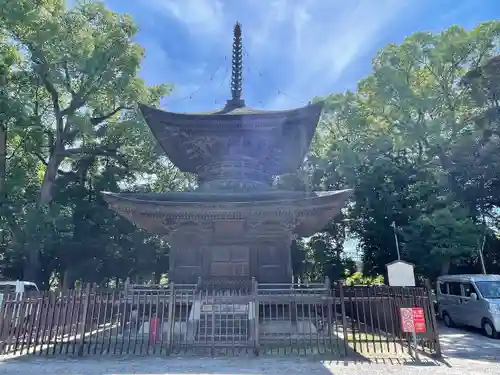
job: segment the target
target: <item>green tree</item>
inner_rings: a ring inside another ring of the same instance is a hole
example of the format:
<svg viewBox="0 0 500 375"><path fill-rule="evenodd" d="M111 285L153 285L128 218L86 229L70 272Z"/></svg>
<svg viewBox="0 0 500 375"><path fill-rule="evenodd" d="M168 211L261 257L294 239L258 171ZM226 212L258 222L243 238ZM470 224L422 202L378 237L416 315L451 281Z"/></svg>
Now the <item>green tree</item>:
<svg viewBox="0 0 500 375"><path fill-rule="evenodd" d="M471 257L476 250L482 215L494 215L495 199L491 185L496 186L497 172L485 165L497 163L496 153L485 152L488 147L497 149L495 137L489 137L484 146L478 139L484 139L478 119L493 105L490 85L475 81L476 86L459 85L470 68L486 72L485 66L491 57L498 53L497 47L500 40L500 21L484 22L469 32L455 25L438 34L426 33L415 33L399 45L391 44L381 50L374 59L372 73L360 82L356 92L329 96L322 125L324 136L314 144L321 159L322 179L324 186L349 186L355 188L355 195L349 211L350 230L358 235L364 252L364 263L366 271L372 274L381 273L385 263L395 258L395 242L390 224L394 221L404 233L401 239L404 256L423 262L418 270L432 272L423 263L431 261L427 254L432 254L432 261L440 263L438 268L444 273L452 262L462 262L464 257ZM478 92L483 92L483 102L477 100ZM427 231L432 231L437 237L426 236ZM488 121L488 129L492 128L493 121Z"/></svg>
<svg viewBox="0 0 500 375"><path fill-rule="evenodd" d="M109 11L102 4L86 3L68 9L63 0L27 1L0 0L0 31L8 37L6 45L17 54L16 68L24 80L18 96L25 115L14 119L25 132L30 129L29 142L20 146L26 159L36 162L28 173L28 163L25 170L34 182L36 197L21 193L24 202L21 214L11 226L8 250L12 264L24 264L23 278L42 282L56 269L65 274L70 263L81 268L87 247L94 223L89 223L91 217L111 217L99 196L98 181L116 173L113 183L105 185L110 190L118 191L122 186L133 187L140 180L148 181L154 178L154 185L173 188L187 185L185 176L170 168L171 174L160 171L169 163L157 155L154 141L136 108L136 103L157 104L161 96L169 93L171 87L164 85L148 87L137 75L144 53L143 49L132 40L137 30L130 17ZM22 135L13 134L7 147L14 147ZM102 235L94 247L106 248L106 242ZM70 270L73 275L81 275L81 270ZM18 173L9 167L7 173ZM111 220L108 225L113 226L117 221ZM138 242L148 242L142 237ZM2 49L2 56L8 55Z"/></svg>

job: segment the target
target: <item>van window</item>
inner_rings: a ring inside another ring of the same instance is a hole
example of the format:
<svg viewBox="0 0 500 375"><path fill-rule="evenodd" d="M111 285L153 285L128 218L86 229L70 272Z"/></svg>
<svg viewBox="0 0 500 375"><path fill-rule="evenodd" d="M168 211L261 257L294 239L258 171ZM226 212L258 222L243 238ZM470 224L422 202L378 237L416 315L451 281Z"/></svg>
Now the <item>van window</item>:
<svg viewBox="0 0 500 375"><path fill-rule="evenodd" d="M491 299L500 299L500 281L478 281L480 282L476 282L476 287L480 290L481 294L484 298Z"/></svg>
<svg viewBox="0 0 500 375"><path fill-rule="evenodd" d="M450 282L449 285L449 294L452 295L461 296L461 284L458 282Z"/></svg>
<svg viewBox="0 0 500 375"><path fill-rule="evenodd" d="M441 282L440 281L439 286L441 294L448 294L447 283Z"/></svg>
<svg viewBox="0 0 500 375"><path fill-rule="evenodd" d="M471 293L476 293L476 292L472 284L470 283L462 283L462 285L464 292L464 297L470 297L471 295Z"/></svg>
<svg viewBox="0 0 500 375"><path fill-rule="evenodd" d="M4 294L15 293L15 287L14 285L4 284L5 285L0 285L0 294Z"/></svg>
<svg viewBox="0 0 500 375"><path fill-rule="evenodd" d="M36 286L32 285L25 285L24 287L24 291L29 293L30 292L36 292L38 290Z"/></svg>

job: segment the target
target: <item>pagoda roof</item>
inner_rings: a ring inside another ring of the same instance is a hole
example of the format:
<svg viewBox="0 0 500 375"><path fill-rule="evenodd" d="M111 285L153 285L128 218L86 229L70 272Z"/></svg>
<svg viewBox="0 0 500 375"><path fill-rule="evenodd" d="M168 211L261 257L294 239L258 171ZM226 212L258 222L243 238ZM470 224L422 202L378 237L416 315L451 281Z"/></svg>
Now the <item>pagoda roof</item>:
<svg viewBox="0 0 500 375"><path fill-rule="evenodd" d="M270 173L275 174L291 173L299 167L308 149L313 136L323 108L323 101L299 108L286 110L271 111L254 109L247 107L230 107L207 112L193 113L179 113L164 111L140 103L139 107L148 125L159 144L172 162L183 172L197 173L200 167L208 165L218 158L225 160L227 148L235 143L234 137L244 138L249 142L255 142L243 147L254 148L258 145L263 148L259 153L259 158L264 158L259 162L270 165Z"/></svg>
<svg viewBox="0 0 500 375"><path fill-rule="evenodd" d="M239 204L258 204L261 202L278 202L281 204L288 202L302 201L306 202L308 200L334 196L347 192L351 192L351 189L334 191L316 191L310 192L286 190L271 190L252 192L205 192L201 193L196 191L190 192L168 192L162 193L150 192L146 193L126 192L122 193L102 192L105 198L108 202L129 201L158 205L170 205L180 203L184 205L190 203L198 204L205 202L219 202L226 203L230 205Z"/></svg>
<svg viewBox="0 0 500 375"><path fill-rule="evenodd" d="M278 221L293 218L296 222L294 232L301 236L309 236L325 227L332 218L336 216L352 193L351 189L337 191L317 192L290 192L278 191L249 194L228 193L220 194L206 194L185 192L169 193L115 193L103 192L104 197L111 208L121 215L127 218L142 228L155 233L160 233L166 219L179 221L197 219L215 220L266 219Z"/></svg>
<svg viewBox="0 0 500 375"><path fill-rule="evenodd" d="M144 115L149 111L154 111L175 116L186 116L190 117L195 116L216 116L214 115L226 116L259 115L260 118L264 117L275 118L295 116L303 112L312 107L320 107L320 111L325 103L321 101L320 102L312 103L302 107L280 110L271 110L259 109L246 106L239 107L227 106L212 110L193 112L176 112L166 111L140 103L139 104L139 108Z"/></svg>

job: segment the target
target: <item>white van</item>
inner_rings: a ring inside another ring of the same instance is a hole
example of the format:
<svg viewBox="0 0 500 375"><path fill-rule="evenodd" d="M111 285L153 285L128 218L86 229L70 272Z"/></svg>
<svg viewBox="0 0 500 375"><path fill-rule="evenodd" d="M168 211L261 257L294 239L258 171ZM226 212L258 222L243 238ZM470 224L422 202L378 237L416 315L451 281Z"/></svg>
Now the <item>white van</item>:
<svg viewBox="0 0 500 375"><path fill-rule="evenodd" d="M22 281L16 280L18 281L0 281L0 293L4 294L5 293L10 293L23 294L26 292L40 291L35 283L27 281Z"/></svg>
<svg viewBox="0 0 500 375"><path fill-rule="evenodd" d="M440 314L446 326L464 325L479 328L483 330L486 336L493 338L498 338L500 330L500 275L448 275L437 278L437 300Z"/></svg>
<svg viewBox="0 0 500 375"><path fill-rule="evenodd" d="M16 300L21 300L25 293L34 292L39 290L36 284L32 282L24 281L18 281L0 281L0 311L3 307L4 294L5 295L11 294L15 293ZM12 324L17 325L19 322L20 306L14 306ZM24 313L24 321L27 322L30 316L30 315L34 313L33 309L33 305L28 305Z"/></svg>
<svg viewBox="0 0 500 375"><path fill-rule="evenodd" d="M0 307L3 301L4 294L8 294L15 293L17 299L21 299L26 292L40 291L35 283L27 281L22 281L16 280L18 281L0 281Z"/></svg>

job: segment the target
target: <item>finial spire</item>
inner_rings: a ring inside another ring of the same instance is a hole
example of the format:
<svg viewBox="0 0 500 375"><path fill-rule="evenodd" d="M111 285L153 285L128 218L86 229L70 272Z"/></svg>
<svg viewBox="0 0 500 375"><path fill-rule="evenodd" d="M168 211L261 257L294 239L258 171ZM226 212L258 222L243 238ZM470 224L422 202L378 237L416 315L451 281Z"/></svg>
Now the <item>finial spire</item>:
<svg viewBox="0 0 500 375"><path fill-rule="evenodd" d="M234 26L233 35L232 64L231 89L232 98L227 102L226 107L238 108L246 106L245 104L241 97L242 97L243 64L243 51L242 36L241 25L238 21Z"/></svg>

